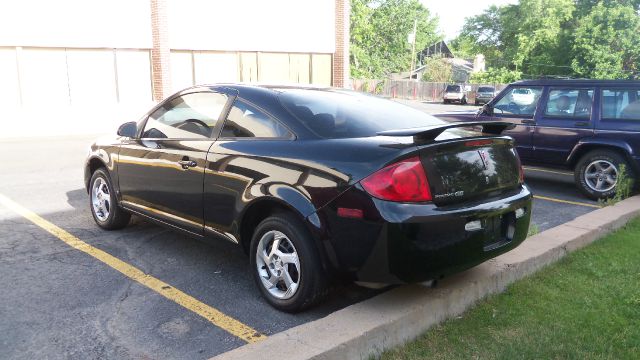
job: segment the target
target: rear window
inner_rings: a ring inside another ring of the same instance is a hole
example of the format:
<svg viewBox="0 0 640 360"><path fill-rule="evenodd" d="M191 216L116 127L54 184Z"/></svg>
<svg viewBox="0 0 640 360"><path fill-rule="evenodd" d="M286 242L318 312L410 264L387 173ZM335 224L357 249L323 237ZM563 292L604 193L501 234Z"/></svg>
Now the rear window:
<svg viewBox="0 0 640 360"><path fill-rule="evenodd" d="M448 85L446 89L446 92L460 92L460 86L458 85Z"/></svg>
<svg viewBox="0 0 640 360"><path fill-rule="evenodd" d="M284 90L279 95L282 105L295 116L311 131L321 137L330 139L345 138L367 137L376 136L377 132L388 130L422 127L445 124L445 122L423 112L396 102L358 93L343 91L309 90Z"/></svg>
<svg viewBox="0 0 640 360"><path fill-rule="evenodd" d="M627 88L625 89L603 89L602 94L602 118L606 120L640 120L640 88Z"/></svg>
<svg viewBox="0 0 640 360"><path fill-rule="evenodd" d="M477 91L480 92L494 92L494 88L492 87L479 87Z"/></svg>
<svg viewBox="0 0 640 360"><path fill-rule="evenodd" d="M532 92L528 89L516 89L512 92L515 94L524 94L526 95L531 93Z"/></svg>

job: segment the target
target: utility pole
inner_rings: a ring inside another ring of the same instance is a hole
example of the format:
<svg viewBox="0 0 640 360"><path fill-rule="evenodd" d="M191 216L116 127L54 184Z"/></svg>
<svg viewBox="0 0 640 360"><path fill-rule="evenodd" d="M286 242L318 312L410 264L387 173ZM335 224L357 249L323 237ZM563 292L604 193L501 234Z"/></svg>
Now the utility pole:
<svg viewBox="0 0 640 360"><path fill-rule="evenodd" d="M413 74L415 67L415 46L416 40L417 22L417 18L414 22L413 32L409 35L409 39L412 45L411 60L411 64L410 79L413 79Z"/></svg>

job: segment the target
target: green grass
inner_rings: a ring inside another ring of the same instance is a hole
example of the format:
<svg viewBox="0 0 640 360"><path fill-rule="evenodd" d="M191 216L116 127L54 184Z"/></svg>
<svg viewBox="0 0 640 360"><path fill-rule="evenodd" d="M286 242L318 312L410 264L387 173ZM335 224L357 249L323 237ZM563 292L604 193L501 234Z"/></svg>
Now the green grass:
<svg viewBox="0 0 640 360"><path fill-rule="evenodd" d="M384 353L381 359L627 359L640 359L640 219L636 219L622 229L542 270L534 275L512 284L504 293L493 295L458 318L450 320L430 330L414 342Z"/></svg>

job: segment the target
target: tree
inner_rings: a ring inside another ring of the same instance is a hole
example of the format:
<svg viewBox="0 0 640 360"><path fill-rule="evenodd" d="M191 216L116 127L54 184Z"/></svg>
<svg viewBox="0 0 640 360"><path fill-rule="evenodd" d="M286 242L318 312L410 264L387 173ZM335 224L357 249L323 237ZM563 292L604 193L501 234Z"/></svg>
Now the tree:
<svg viewBox="0 0 640 360"><path fill-rule="evenodd" d="M640 47L638 24L640 16L640 0L520 0L517 4L499 7L492 6L479 15L466 19L462 30L458 38L454 40L454 48L469 52L485 54L487 66L496 69L502 68L521 71L523 76L530 78L546 75L627 78L639 69L637 52Z"/></svg>
<svg viewBox="0 0 640 360"><path fill-rule="evenodd" d="M506 68L502 67L503 68L490 68L486 71L478 72L471 74L470 82L474 84L505 84L514 82L521 79L522 74L520 71L510 70Z"/></svg>
<svg viewBox="0 0 640 360"><path fill-rule="evenodd" d="M459 36L451 42L454 50L463 50L462 54L470 58L478 54L484 54L488 66L499 67L504 67L508 64L512 65L512 61L505 61L504 56L505 51L508 51L510 46L513 47L516 32L518 31L514 28L512 19L517 19L517 6L512 5L499 7L492 5L482 13L476 16L466 18L463 27Z"/></svg>
<svg viewBox="0 0 640 360"><path fill-rule="evenodd" d="M425 59L425 71L422 78L422 81L447 83L452 81L453 73L453 69L451 64L447 62L445 58L441 57L430 57Z"/></svg>
<svg viewBox="0 0 640 360"><path fill-rule="evenodd" d="M483 51L479 51L475 43L471 38L459 36L451 41L448 45L455 57L467 59L471 59L475 57L478 53L483 53Z"/></svg>
<svg viewBox="0 0 640 360"><path fill-rule="evenodd" d="M580 20L576 29L573 50L575 56L572 62L572 68L579 76L594 78L611 79L640 77L640 17L632 5L621 5L608 6L603 3L598 3L589 14Z"/></svg>
<svg viewBox="0 0 640 360"><path fill-rule="evenodd" d="M443 38L437 32L437 18L432 16L419 0L351 0L351 42L350 53L351 76L355 78L372 78L381 77L390 73L409 70L411 62L411 48L407 41L407 35L413 31L414 20L417 20L416 43L416 49L420 50Z"/></svg>
<svg viewBox="0 0 640 360"><path fill-rule="evenodd" d="M569 29L575 8L574 0L520 0L518 7L518 19L510 20L518 22L517 42L516 51L512 56L514 62L524 73L532 75L542 75L546 74L563 75L571 73L571 61L570 54L566 51L569 37L571 33Z"/></svg>

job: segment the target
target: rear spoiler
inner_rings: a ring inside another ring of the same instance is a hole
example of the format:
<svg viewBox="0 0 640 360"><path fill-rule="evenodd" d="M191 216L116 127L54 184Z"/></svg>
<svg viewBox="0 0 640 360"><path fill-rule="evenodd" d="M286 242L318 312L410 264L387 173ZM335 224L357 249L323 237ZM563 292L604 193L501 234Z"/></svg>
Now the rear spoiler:
<svg viewBox="0 0 640 360"><path fill-rule="evenodd" d="M515 124L507 122L493 121L475 121L471 122L454 122L442 125L438 125L426 127L400 129L377 132L377 135L384 136L413 136L416 143L432 141L445 131L454 128L482 126L482 132L487 134L500 135L505 130L511 129L515 127Z"/></svg>

